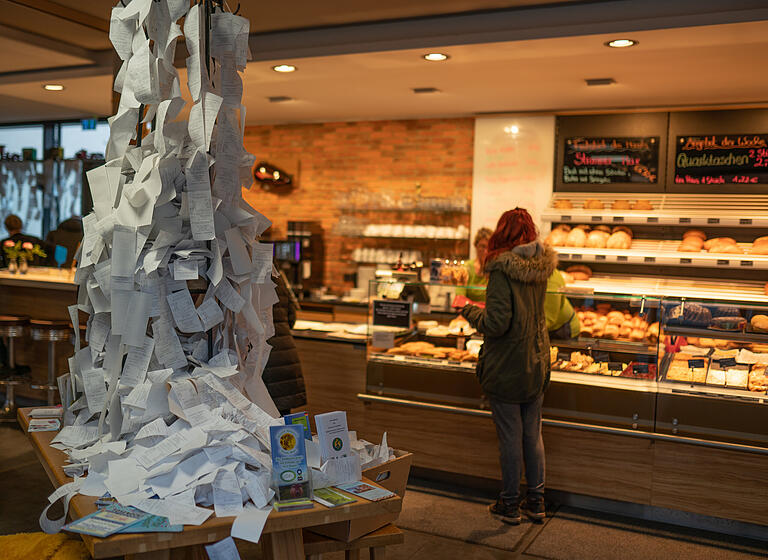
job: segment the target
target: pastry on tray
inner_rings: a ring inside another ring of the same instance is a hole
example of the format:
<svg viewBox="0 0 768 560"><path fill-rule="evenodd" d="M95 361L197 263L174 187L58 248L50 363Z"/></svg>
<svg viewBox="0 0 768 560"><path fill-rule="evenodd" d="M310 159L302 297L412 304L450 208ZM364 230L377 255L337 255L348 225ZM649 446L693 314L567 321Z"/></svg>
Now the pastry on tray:
<svg viewBox="0 0 768 560"><path fill-rule="evenodd" d="M768 365L760 363L752 366L748 379L748 390L755 392L764 392L768 391L768 375L766 371Z"/></svg>

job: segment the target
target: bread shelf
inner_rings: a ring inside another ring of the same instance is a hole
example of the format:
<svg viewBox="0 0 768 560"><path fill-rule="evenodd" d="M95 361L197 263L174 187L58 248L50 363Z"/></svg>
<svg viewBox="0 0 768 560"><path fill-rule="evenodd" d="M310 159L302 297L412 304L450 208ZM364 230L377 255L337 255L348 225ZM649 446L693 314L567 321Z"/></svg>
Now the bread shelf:
<svg viewBox="0 0 768 560"><path fill-rule="evenodd" d="M738 331L726 331L713 329L689 327L679 327L666 325L664 328L664 333L670 335L715 339L730 340L746 343L755 343L768 344L768 333L758 333Z"/></svg>
<svg viewBox="0 0 768 560"><path fill-rule="evenodd" d="M686 298L694 301L698 299L757 303L768 305L768 296L764 290L764 283L755 281L735 281L664 277L642 276L619 274L594 274L588 281L576 281L568 285L565 289L569 296L574 298L589 297L594 293L599 293L601 298L606 294L614 294L625 297L624 294L643 294L649 298L665 297L670 298ZM654 299L646 300L646 306L654 301Z"/></svg>
<svg viewBox="0 0 768 560"><path fill-rule="evenodd" d="M434 368L451 371L459 371L465 373L474 373L476 364L475 362L459 362L442 359L417 356L394 355L381 353L371 353L369 357L369 361L396 365L407 365Z"/></svg>
<svg viewBox="0 0 768 560"><path fill-rule="evenodd" d="M768 227L768 195L717 195L671 194L569 193L555 193L550 204L541 215L543 221L548 222L590 224L624 224L633 225L750 228ZM609 209L614 201L620 200L633 202L639 199L648 200L654 208L653 210L615 210ZM588 200L600 200L607 208L602 210L588 209L584 208L584 203ZM571 209L560 209L555 207L557 200L569 200L575 207Z"/></svg>
<svg viewBox="0 0 768 560"><path fill-rule="evenodd" d="M701 252L680 252L676 250L681 241L647 240L634 240L630 249L607 249L580 247L554 247L562 261L598 263L613 263L686 267L696 267L753 270L768 270L768 255L752 255L747 253L752 244L738 244L745 252L741 254L713 253Z"/></svg>
<svg viewBox="0 0 768 560"><path fill-rule="evenodd" d="M616 389L629 390L643 392L656 392L657 381L653 380L615 376L607 376L596 374L588 374L556 370L552 370L550 378L552 382L576 384L577 385L588 385Z"/></svg>

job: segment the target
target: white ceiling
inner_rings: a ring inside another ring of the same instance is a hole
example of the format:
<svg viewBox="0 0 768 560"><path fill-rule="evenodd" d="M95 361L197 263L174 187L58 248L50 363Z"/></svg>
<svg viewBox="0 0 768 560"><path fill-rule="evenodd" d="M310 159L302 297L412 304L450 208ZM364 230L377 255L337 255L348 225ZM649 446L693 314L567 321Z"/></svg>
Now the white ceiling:
<svg viewBox="0 0 768 560"><path fill-rule="evenodd" d="M422 50L406 50L250 63L244 75L244 93L248 124L316 122L326 121L425 118L499 112L552 111L761 103L768 103L768 73L762 71L768 46L768 21L640 32L630 34L640 45L627 49L608 49L602 43L613 37L597 35L439 48L451 56L447 62L430 63L421 59ZM60 80L67 88L62 92L45 92L39 82L0 84L0 123L27 120L31 102L46 108L38 118L55 118L55 107L63 108L61 119L111 114L111 76L97 76ZM300 70L291 74L277 74L269 68L279 62L294 62ZM587 88L584 79L614 77L617 85ZM437 87L442 93L416 95L410 90L415 87ZM268 103L268 96L289 96L296 100L285 103ZM14 105L13 99L24 100L24 112Z"/></svg>
<svg viewBox="0 0 768 560"><path fill-rule="evenodd" d="M602 44L613 37L597 35L439 48L451 56L447 62L427 62L421 59L422 49L323 57L250 64L245 74L245 92L249 124L451 116L495 112L548 111L768 102L768 73L762 71L768 49L768 21L714 26L640 32L631 35L640 45L626 49L609 49ZM272 63L293 62L300 70L290 74L279 74L270 70ZM614 77L617 85L587 88L584 79ZM442 93L416 95L411 90L416 87L437 87ZM296 101L284 103L267 103L267 96L290 96Z"/></svg>

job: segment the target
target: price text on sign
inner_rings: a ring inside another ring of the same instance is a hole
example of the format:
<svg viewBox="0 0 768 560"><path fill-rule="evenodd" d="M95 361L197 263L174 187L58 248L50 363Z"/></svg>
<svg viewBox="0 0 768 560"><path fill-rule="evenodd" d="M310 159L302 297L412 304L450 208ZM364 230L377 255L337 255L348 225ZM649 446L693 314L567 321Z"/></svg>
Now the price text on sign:
<svg viewBox="0 0 768 560"><path fill-rule="evenodd" d="M743 134L688 136L680 136L676 138L675 176L674 181L678 184L699 184L703 185L732 184L768 184L768 134L747 133Z"/></svg>
<svg viewBox="0 0 768 560"><path fill-rule="evenodd" d="M406 329L410 328L411 318L411 303L407 301L387 300L375 300L373 303L373 324L379 326L386 326L401 327Z"/></svg>

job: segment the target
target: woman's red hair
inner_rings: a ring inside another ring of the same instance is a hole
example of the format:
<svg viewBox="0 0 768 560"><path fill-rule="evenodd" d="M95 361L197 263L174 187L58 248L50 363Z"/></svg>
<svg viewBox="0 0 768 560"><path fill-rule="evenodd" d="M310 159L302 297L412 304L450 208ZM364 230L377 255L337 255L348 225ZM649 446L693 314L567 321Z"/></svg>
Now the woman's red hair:
<svg viewBox="0 0 768 560"><path fill-rule="evenodd" d="M484 266L503 253L517 246L529 243L535 240L537 236L537 229L529 212L522 208L516 207L515 209L504 212L500 218L495 229L488 242L488 248L485 260L483 264Z"/></svg>

